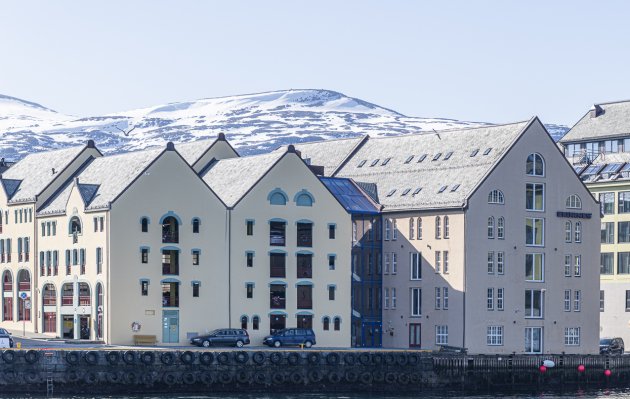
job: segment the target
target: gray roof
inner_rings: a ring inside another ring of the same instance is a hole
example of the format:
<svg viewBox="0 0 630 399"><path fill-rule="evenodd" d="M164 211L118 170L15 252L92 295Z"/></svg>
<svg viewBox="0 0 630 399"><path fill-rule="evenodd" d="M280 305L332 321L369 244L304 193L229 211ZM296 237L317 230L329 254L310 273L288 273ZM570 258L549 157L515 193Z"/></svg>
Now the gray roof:
<svg viewBox="0 0 630 399"><path fill-rule="evenodd" d="M377 184L379 202L384 206L384 210L432 209L450 207L462 207L469 196L527 127L533 120L511 124L462 130L453 130L394 137L370 138L353 156L335 176L348 177L360 182ZM436 161L432 160L438 153L442 154ZM474 150L479 150L474 156L470 156ZM418 163L424 153L427 157ZM442 187L446 187L442 193L438 193ZM414 157L407 163L410 156ZM422 189L414 194L418 188Z"/></svg>
<svg viewBox="0 0 630 399"><path fill-rule="evenodd" d="M595 164L620 163L625 163L630 162L630 152L623 152L621 153L613 153L599 154L592 163Z"/></svg>
<svg viewBox="0 0 630 399"><path fill-rule="evenodd" d="M603 139L617 136L630 135L630 101L622 101L618 102L603 103L594 105L594 107L601 107L602 113L598 116L592 118L590 111L585 114L567 133L560 141L564 143L575 141L583 141L591 139Z"/></svg>
<svg viewBox="0 0 630 399"><path fill-rule="evenodd" d="M288 152L284 151L285 152L277 151L267 154L236 158L227 159L216 161L205 173L202 178L208 185L229 208L235 206L244 195L272 168L274 164Z"/></svg>
<svg viewBox="0 0 630 399"><path fill-rule="evenodd" d="M189 165L194 165L203 155L210 148L216 143L217 139L206 139L208 140L203 140L177 144L176 149Z"/></svg>
<svg viewBox="0 0 630 399"><path fill-rule="evenodd" d="M84 201L86 210L107 209L112 202L163 152L165 148L160 148L96 158L82 170L77 175L79 191ZM76 180L71 180L38 211L39 215L63 213L66 211L66 205Z"/></svg>
<svg viewBox="0 0 630 399"><path fill-rule="evenodd" d="M366 136L352 138L293 144L296 150L300 151L303 159L310 159L310 165L324 166L324 176L331 176L343 162L351 153L365 138ZM281 152L286 152L286 146L275 150Z"/></svg>
<svg viewBox="0 0 630 399"><path fill-rule="evenodd" d="M71 162L87 147L85 146L78 146L64 149L30 154L19 161L12 166L2 174L2 180L8 180L19 181L19 183L13 182L9 185L15 190L8 203L35 201L37 196L64 170L68 167Z"/></svg>

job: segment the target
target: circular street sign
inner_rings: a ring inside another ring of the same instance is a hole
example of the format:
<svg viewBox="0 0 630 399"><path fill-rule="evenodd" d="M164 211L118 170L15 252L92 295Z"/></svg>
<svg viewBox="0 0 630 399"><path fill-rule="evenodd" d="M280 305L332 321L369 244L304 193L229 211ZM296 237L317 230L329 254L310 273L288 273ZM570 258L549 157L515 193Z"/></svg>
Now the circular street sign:
<svg viewBox="0 0 630 399"><path fill-rule="evenodd" d="M25 292L21 292L19 296L20 296L21 299L25 299L28 298L28 294Z"/></svg>
<svg viewBox="0 0 630 399"><path fill-rule="evenodd" d="M30 300L26 300L24 303L25 309L31 309L31 302Z"/></svg>

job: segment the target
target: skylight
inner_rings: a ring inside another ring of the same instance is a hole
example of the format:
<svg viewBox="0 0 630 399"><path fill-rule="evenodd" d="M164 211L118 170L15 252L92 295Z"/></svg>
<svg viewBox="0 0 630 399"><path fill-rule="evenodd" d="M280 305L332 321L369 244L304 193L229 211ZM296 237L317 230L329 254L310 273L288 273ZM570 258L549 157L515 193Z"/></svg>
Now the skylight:
<svg viewBox="0 0 630 399"><path fill-rule="evenodd" d="M359 168L363 167L367 161L368 160L363 160L356 166Z"/></svg>
<svg viewBox="0 0 630 399"><path fill-rule="evenodd" d="M444 158L444 160L448 160L453 154L453 152L451 151L447 153L446 154Z"/></svg>
<svg viewBox="0 0 630 399"><path fill-rule="evenodd" d="M396 189L392 189L391 191L387 193L387 197L391 197L396 191Z"/></svg>
<svg viewBox="0 0 630 399"><path fill-rule="evenodd" d="M459 188L460 184L455 184L451 189L451 190L449 191L454 192Z"/></svg>
<svg viewBox="0 0 630 399"><path fill-rule="evenodd" d="M416 188L412 194L414 196L418 194L422 189L423 188L419 187L417 188Z"/></svg>
<svg viewBox="0 0 630 399"><path fill-rule="evenodd" d="M491 152L492 148L488 148L484 151L483 155L487 155Z"/></svg>
<svg viewBox="0 0 630 399"><path fill-rule="evenodd" d="M479 151L479 149L475 149L471 152L470 157L473 157L477 155Z"/></svg>
<svg viewBox="0 0 630 399"><path fill-rule="evenodd" d="M391 159L391 157L388 157L390 158L386 158L382 163L381 166L385 166Z"/></svg>
<svg viewBox="0 0 630 399"><path fill-rule="evenodd" d="M372 167L376 165L377 163L378 165L379 159L375 159L370 165L370 167Z"/></svg>
<svg viewBox="0 0 630 399"><path fill-rule="evenodd" d="M408 194L411 190L410 188L406 188L402 193L401 196L404 196Z"/></svg>
<svg viewBox="0 0 630 399"><path fill-rule="evenodd" d="M619 171L623 165L623 163L613 163L609 164L603 169L601 173L615 173Z"/></svg>
<svg viewBox="0 0 630 399"><path fill-rule="evenodd" d="M409 156L405 161L405 164L407 164L411 162L413 160L414 156L415 155L413 155Z"/></svg>
<svg viewBox="0 0 630 399"><path fill-rule="evenodd" d="M432 160L435 161L439 159L442 154L443 153L439 153L435 154L435 155Z"/></svg>
<svg viewBox="0 0 630 399"><path fill-rule="evenodd" d="M417 162L418 163L422 162L427 156L427 154L422 154L424 155L421 155Z"/></svg>
<svg viewBox="0 0 630 399"><path fill-rule="evenodd" d="M439 189L438 193L443 193L447 188L446 184L445 186L443 186Z"/></svg>

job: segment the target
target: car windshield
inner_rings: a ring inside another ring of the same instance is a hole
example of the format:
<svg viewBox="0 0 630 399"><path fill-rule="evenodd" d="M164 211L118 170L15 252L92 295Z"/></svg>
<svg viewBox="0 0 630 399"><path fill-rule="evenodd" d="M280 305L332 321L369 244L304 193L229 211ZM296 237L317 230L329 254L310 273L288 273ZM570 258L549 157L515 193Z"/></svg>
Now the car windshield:
<svg viewBox="0 0 630 399"><path fill-rule="evenodd" d="M610 345L612 343L612 339L608 338L606 339L600 339L600 345Z"/></svg>
<svg viewBox="0 0 630 399"><path fill-rule="evenodd" d="M9 334L7 330L3 328L0 328L0 335L9 335Z"/></svg>

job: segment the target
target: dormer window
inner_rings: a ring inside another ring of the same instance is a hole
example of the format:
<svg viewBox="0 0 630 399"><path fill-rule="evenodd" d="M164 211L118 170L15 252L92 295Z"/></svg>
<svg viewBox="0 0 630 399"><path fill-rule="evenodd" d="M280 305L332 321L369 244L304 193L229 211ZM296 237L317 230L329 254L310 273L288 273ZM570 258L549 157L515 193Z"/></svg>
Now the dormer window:
<svg viewBox="0 0 630 399"><path fill-rule="evenodd" d="M417 188L416 188L412 194L414 196L418 194L422 189L423 188L419 187Z"/></svg>
<svg viewBox="0 0 630 399"><path fill-rule="evenodd" d="M448 160L453 154L453 152L451 151L447 153L446 154L444 158L444 160Z"/></svg>
<svg viewBox="0 0 630 399"><path fill-rule="evenodd" d="M442 186L438 191L438 193L443 193L447 188L446 184L445 186Z"/></svg>
<svg viewBox="0 0 630 399"><path fill-rule="evenodd" d="M454 184L456 185L452 186L450 191L453 192L454 192L459 188L460 184Z"/></svg>
<svg viewBox="0 0 630 399"><path fill-rule="evenodd" d="M402 193L401 196L406 196L411 190L410 188L406 188Z"/></svg>
<svg viewBox="0 0 630 399"><path fill-rule="evenodd" d="M391 197L396 191L396 189L393 189L387 193L387 197Z"/></svg>
<svg viewBox="0 0 630 399"><path fill-rule="evenodd" d="M443 153L438 153L436 154L435 154L432 160L435 161L439 159L442 154Z"/></svg>
<svg viewBox="0 0 630 399"><path fill-rule="evenodd" d="M373 166L377 165L380 160L381 159L375 159L370 165L370 167L374 167Z"/></svg>

